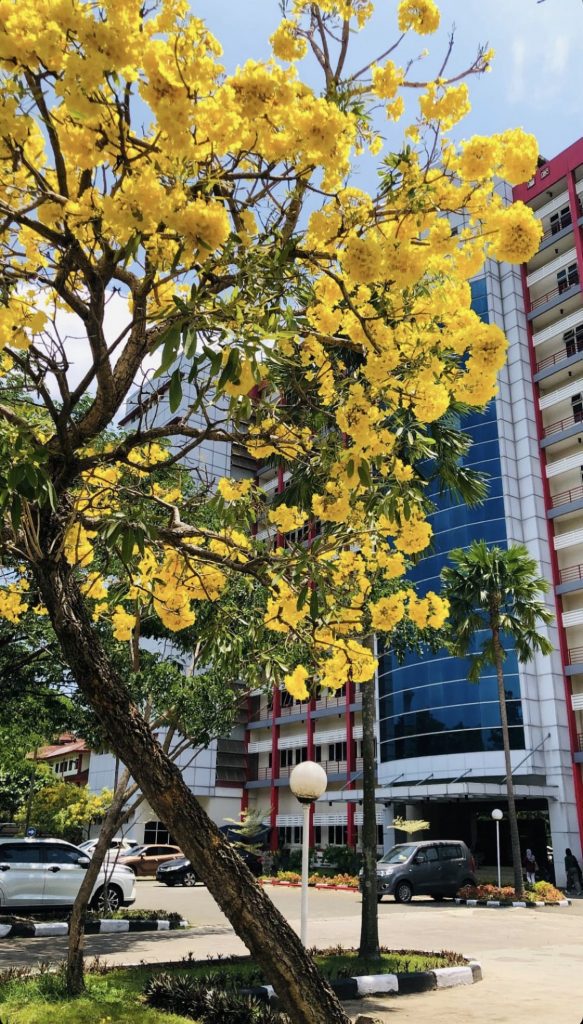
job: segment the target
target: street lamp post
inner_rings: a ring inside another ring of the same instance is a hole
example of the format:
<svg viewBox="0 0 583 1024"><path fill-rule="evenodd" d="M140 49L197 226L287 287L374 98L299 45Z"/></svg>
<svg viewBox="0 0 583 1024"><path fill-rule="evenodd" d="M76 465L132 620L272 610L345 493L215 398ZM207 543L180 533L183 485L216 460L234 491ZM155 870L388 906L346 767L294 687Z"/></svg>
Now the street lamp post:
<svg viewBox="0 0 583 1024"><path fill-rule="evenodd" d="M492 817L496 824L496 835L497 857L497 868L498 888L501 889L501 870L500 847L500 828L499 830L500 822L503 817L503 812L499 809L494 809L491 814Z"/></svg>
<svg viewBox="0 0 583 1024"><path fill-rule="evenodd" d="M309 847L309 823L310 805L325 792L327 785L327 776L322 766L312 761L304 761L294 767L290 773L289 784L292 792L303 806L302 861L301 894L301 926L300 933L302 944L307 946L308 896Z"/></svg>

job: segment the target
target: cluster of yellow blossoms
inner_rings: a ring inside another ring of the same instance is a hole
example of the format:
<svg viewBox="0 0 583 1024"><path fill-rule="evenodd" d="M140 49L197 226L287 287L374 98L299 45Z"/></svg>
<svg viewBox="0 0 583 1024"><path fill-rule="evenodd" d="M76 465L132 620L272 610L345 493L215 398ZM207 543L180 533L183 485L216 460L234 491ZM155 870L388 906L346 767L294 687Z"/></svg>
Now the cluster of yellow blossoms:
<svg viewBox="0 0 583 1024"><path fill-rule="evenodd" d="M0 244L9 279L22 282L0 301L0 347L8 353L2 371L32 348L43 351L52 318L83 310L104 267L115 267L103 289L123 289L133 318L126 345L135 345L144 320L174 327L203 334L207 361L195 382L226 410L224 431L258 460L274 458L291 474L311 481L304 495L266 511L266 496L248 480L221 479L211 511L222 523L213 530L189 527L173 545L170 531L119 559L128 569L124 592L101 571L103 525L120 511L119 492L134 486L158 508L182 504L180 489L148 483L148 473L167 459L165 446L145 445L116 463L106 443L71 489L63 556L74 566L97 619L110 615L116 639L130 641L142 609L153 610L171 631L192 626L200 602L215 602L227 592L232 575L254 559L265 568L263 627L312 647L311 666L297 665L284 682L298 700L307 697L309 676L330 688L371 679L377 662L362 636L370 627L389 633L405 616L421 630L441 628L448 606L433 592L419 599L409 587L371 602L371 580L398 581L407 571L407 557L424 552L431 540L422 480L402 438L440 420L456 402L479 408L492 399L507 345L500 327L482 323L472 310L469 282L488 256L514 263L529 261L540 242L541 224L520 202L507 208L494 189L495 175L515 184L531 177L537 160L537 141L519 129L454 145L447 134L470 110L468 83L436 78L420 86L418 119L405 129L406 144L387 155L377 196L350 185L351 161L364 148L375 156L385 144L371 114L381 99L390 122L404 116L409 62L371 61L364 72L335 81L332 67L321 91L301 80L297 65L314 43L312 0L295 0L272 36L269 60L249 60L230 74L221 62L221 46L184 0L94 0L0 0L0 201L3 211ZM320 0L317 6L329 46L367 24L374 8L370 0ZM393 30L425 36L438 30L441 15L434 0L395 0ZM22 584L11 583L0 592L0 614L14 622L27 608ZM303 560L284 536L318 519L321 535ZM251 535L250 510L269 525L267 542ZM427 161L424 132L439 140L434 161ZM191 359L184 333L173 357ZM124 365L123 333L114 355ZM44 437L58 453L60 438Z"/></svg>

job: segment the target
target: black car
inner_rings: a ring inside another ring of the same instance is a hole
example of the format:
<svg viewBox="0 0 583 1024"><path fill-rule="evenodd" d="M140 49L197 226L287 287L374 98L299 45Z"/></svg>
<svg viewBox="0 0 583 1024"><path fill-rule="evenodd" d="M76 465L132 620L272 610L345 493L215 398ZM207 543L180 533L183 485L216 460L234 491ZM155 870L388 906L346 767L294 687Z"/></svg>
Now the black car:
<svg viewBox="0 0 583 1024"><path fill-rule="evenodd" d="M178 858L160 865L156 871L156 879L169 886L182 885L191 887L195 885L199 879L190 862L187 858ZM261 858L254 852L249 850L237 849L237 853L242 857L252 874L257 878L262 872Z"/></svg>
<svg viewBox="0 0 583 1024"><path fill-rule="evenodd" d="M180 885L189 886L194 886L198 880L196 872L192 869L191 862L186 858L182 857L160 864L156 871L156 879L161 882L169 886Z"/></svg>

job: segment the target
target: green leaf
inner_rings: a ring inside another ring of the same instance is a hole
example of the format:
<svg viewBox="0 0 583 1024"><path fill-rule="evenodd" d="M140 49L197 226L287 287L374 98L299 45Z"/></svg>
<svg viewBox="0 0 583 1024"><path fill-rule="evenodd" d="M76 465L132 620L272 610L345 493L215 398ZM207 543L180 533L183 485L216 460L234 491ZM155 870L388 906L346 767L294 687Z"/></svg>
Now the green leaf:
<svg viewBox="0 0 583 1024"><path fill-rule="evenodd" d="M169 397L169 404L170 410L173 414L178 409L182 401L183 394L182 383L182 373L178 369L173 372L170 380Z"/></svg>
<svg viewBox="0 0 583 1024"><path fill-rule="evenodd" d="M133 555L133 551L136 540L135 534L133 529L129 528L125 530L125 531L122 537L121 544L121 554L123 559L126 563L131 561Z"/></svg>
<svg viewBox="0 0 583 1024"><path fill-rule="evenodd" d="M165 373L176 359L180 344L182 329L180 321L172 324L162 336L158 345L163 345L163 349L161 363L153 377L159 378Z"/></svg>
<svg viewBox="0 0 583 1024"><path fill-rule="evenodd" d="M319 606L319 599L317 590L313 589L311 593L310 600L310 615L313 620L315 620L318 618Z"/></svg>

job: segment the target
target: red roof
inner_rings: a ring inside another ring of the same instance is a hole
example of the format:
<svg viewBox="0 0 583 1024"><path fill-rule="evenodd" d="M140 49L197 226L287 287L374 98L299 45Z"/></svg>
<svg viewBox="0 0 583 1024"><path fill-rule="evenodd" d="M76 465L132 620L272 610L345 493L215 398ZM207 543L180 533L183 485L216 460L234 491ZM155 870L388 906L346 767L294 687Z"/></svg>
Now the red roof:
<svg viewBox="0 0 583 1024"><path fill-rule="evenodd" d="M59 743L38 748L36 752L29 753L27 757L31 759L44 760L49 760L67 756L73 753L78 753L90 751L84 739L72 739L72 742L63 743Z"/></svg>

